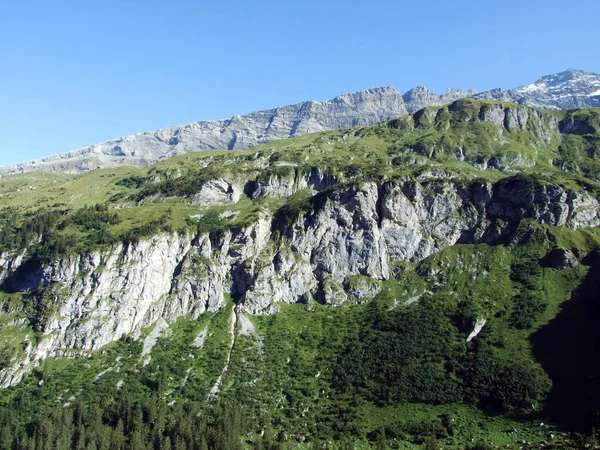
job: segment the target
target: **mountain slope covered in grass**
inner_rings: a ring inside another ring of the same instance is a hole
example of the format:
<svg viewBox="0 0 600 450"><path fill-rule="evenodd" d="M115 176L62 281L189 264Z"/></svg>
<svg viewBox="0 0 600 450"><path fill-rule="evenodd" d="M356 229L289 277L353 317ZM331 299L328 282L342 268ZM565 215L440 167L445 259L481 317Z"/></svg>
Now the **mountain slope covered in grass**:
<svg viewBox="0 0 600 450"><path fill-rule="evenodd" d="M600 408L597 385L600 369L595 362L598 317L595 276L600 267L599 147L600 110L543 111L512 103L464 99L376 125L326 132L273 142L242 151L216 151L182 155L146 168L103 169L79 175L31 173L1 178L0 257L0 380L4 388L0 392L0 445L4 448L408 448L583 447L591 441Z"/></svg>

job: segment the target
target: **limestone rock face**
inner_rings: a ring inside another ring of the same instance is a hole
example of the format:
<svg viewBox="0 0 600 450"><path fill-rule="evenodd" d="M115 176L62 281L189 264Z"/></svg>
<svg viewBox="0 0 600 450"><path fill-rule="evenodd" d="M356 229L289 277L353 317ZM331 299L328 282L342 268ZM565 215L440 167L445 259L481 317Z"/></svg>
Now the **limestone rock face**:
<svg viewBox="0 0 600 450"><path fill-rule="evenodd" d="M297 173L288 177L278 177L274 176L264 180L257 180L251 190L250 197L254 199L266 197L287 197L301 189L309 188L314 192L320 191L336 184L337 182L336 178L325 174L317 168L313 168L309 174Z"/></svg>
<svg viewBox="0 0 600 450"><path fill-rule="evenodd" d="M587 71L571 69L560 73L545 76L531 84L508 90L494 89L476 94L472 97L480 99L509 101L543 109L570 109L600 106L600 75Z"/></svg>
<svg viewBox="0 0 600 450"><path fill-rule="evenodd" d="M328 130L375 124L409 114L426 107L443 105L465 97L480 99L508 101L544 109L569 109L600 106L600 75L580 70L570 70L556 74L544 76L534 83L509 90L495 89L479 93L473 90L448 89L445 94L440 95L433 93L424 87L416 87L402 95L392 87L380 87L343 95L324 102L310 101L232 117L224 120L194 122L186 125L169 127L157 131L140 133L93 145L80 149L0 168L0 174L9 174L33 171L50 171L72 173L79 173L99 168L118 167L124 165L142 167L181 154L205 150L240 150L280 139ZM483 120L499 124L502 119L509 127L522 126L527 119L523 117L512 116L504 119L502 111L488 111Z"/></svg>
<svg viewBox="0 0 600 450"><path fill-rule="evenodd" d="M438 106L450 103L461 98L474 96L478 91L472 90L465 91L456 89L448 89L446 94L439 95L431 92L426 87L420 86L410 90L403 95L404 102L409 113L414 112L429 106Z"/></svg>
<svg viewBox="0 0 600 450"><path fill-rule="evenodd" d="M391 87L381 87L339 96L326 102L311 101L232 117L224 120L196 122L181 126L175 126L152 132L139 133L65 153L0 168L0 175L33 171L49 171L79 173L98 168L116 167L126 165L142 167L175 155L205 150L234 150L245 149L275 140L333 129L348 128L359 125L370 125L408 114L401 94Z"/></svg>
<svg viewBox="0 0 600 450"><path fill-rule="evenodd" d="M0 277L5 291L38 293L43 290L54 311L44 322L36 324L38 336L35 342L31 339L18 361L0 372L0 386L12 386L47 356L82 356L126 335L139 336L141 330L159 321L171 322L181 316L196 318L204 312L224 308L227 294L235 299L237 311L252 314L270 314L276 312L279 304L316 301L333 306L348 302L360 303L379 294L380 282L391 277L391 262L396 261L417 261L456 243L495 243L512 234L521 219L529 218L545 224L574 228L600 225L600 205L597 199L585 192L536 184L523 177L506 179L496 183L473 182L465 186L448 179L399 179L379 184L372 182L328 188L317 194L312 208L284 218L265 211L249 226L211 234L162 234L128 245L120 244L91 254L67 257L45 264L29 260L26 254L0 256ZM564 252L551 257L553 267L562 268L576 264L575 257ZM314 189L328 185L320 175L296 178L303 187L311 180ZM219 193L227 185L217 182ZM290 191L298 189L293 181Z"/></svg>
<svg viewBox="0 0 600 450"><path fill-rule="evenodd" d="M226 180L220 179L207 182L203 185L199 193L195 195L191 202L192 204L213 205L232 203L236 203L240 198L242 194L242 188Z"/></svg>

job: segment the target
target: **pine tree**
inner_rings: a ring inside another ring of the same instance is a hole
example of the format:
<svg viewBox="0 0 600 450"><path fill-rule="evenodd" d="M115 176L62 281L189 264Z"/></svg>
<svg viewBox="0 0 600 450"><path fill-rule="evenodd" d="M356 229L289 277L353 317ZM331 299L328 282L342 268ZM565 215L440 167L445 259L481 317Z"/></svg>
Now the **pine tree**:
<svg viewBox="0 0 600 450"><path fill-rule="evenodd" d="M111 435L110 446L110 450L121 450L125 448L125 440L123 420L119 419L116 428L112 431Z"/></svg>

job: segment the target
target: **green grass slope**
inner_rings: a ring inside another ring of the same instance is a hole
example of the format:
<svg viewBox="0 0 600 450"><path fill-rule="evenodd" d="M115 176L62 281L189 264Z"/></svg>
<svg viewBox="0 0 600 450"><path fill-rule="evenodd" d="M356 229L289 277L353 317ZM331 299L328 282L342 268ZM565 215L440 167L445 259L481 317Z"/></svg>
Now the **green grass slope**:
<svg viewBox="0 0 600 450"><path fill-rule="evenodd" d="M454 245L417 263L395 262L394 278L381 282L381 292L367 304L327 307L315 302L283 306L277 315L238 318L233 341L228 331L235 299L220 311L174 322L151 350L149 362L141 350L149 329L136 341L130 335L87 357L49 359L17 386L0 391L0 448L17 449L67 448L95 449L376 448L588 448L594 444L593 428L600 426L600 367L597 361L599 320L597 279L600 268L600 229L571 230L523 220L503 245ZM0 178L0 252L49 261L66 254L87 252L163 232L214 232L251 223L262 210L284 217L301 213L319 201L307 188L287 197L253 197L251 188L267 180L296 180L315 171L332 181L331 189L354 183L424 177L449 179L458 184L525 176L539 184L553 184L598 195L599 110L543 112L511 104L463 100L450 105L422 110L411 116L374 126L327 132L268 144L244 151L203 152L176 157L144 169L124 168L95 171L80 175L33 173ZM0 365L22 349L26 336L35 336L37 321L44 319L43 303L34 303L29 295L0 293ZM239 202L210 206L193 200L205 185L219 178L237 182L243 189ZM483 120L495 112L527 114L531 119L523 127ZM574 253L578 263L558 269L547 257L556 248ZM221 376L220 391L216 397L209 392ZM469 340L475 325L485 321L480 332Z"/></svg>

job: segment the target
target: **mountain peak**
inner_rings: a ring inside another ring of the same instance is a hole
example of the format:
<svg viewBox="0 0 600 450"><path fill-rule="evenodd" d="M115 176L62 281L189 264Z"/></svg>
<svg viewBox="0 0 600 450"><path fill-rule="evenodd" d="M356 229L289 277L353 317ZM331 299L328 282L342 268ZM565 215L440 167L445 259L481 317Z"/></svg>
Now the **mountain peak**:
<svg viewBox="0 0 600 450"><path fill-rule="evenodd" d="M592 72L576 69L569 69L561 72L544 76L533 83L527 85L523 85L511 90L503 91L499 89L489 90L473 97L482 99L491 99L515 102L543 109L570 109L600 106L597 97L600 93L600 75Z"/></svg>
<svg viewBox="0 0 600 450"><path fill-rule="evenodd" d="M570 69L554 74L547 75L542 77L533 84L542 84L540 83L553 84L566 83L576 81L587 81L595 79L600 79L600 75L587 71L576 69Z"/></svg>
<svg viewBox="0 0 600 450"><path fill-rule="evenodd" d="M350 98L363 98L366 96L377 96L392 95L396 95L400 96L400 93L394 88L390 86L382 86L378 87L370 88L340 95L331 100L332 101L344 100Z"/></svg>

